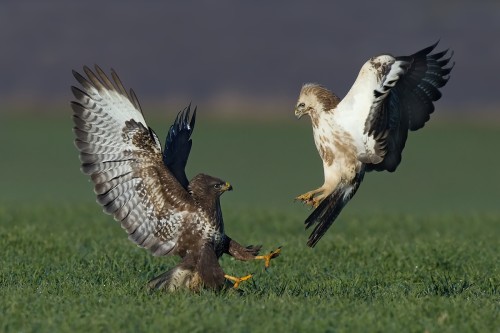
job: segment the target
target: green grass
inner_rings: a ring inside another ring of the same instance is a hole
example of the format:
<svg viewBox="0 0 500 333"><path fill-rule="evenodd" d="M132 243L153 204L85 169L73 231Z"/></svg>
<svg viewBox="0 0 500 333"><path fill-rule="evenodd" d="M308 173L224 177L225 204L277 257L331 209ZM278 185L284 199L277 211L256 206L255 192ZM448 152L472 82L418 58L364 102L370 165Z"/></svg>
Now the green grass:
<svg viewBox="0 0 500 333"><path fill-rule="evenodd" d="M60 207L39 206L28 209L3 209L0 213L3 264L0 269L1 302L0 307L0 331L154 331L158 330L200 332L223 330L241 332L312 331L390 331L435 332L479 331L488 332L498 330L500 284L498 258L500 217L487 216L464 217L444 216L417 218L410 216L378 216L361 220L356 218L343 219L314 250L304 247L305 234L301 229L301 216L276 211L226 210L227 230L233 237L247 243L264 243L266 251L279 244L283 246L283 255L274 261L268 273L263 272L261 262L243 263L224 256L221 263L226 272L233 274L256 273L252 282L242 285L243 295L230 292L218 294L209 291L193 294L182 292L173 294L151 293L144 288L149 279L175 264L175 258L154 258L128 241L118 225L102 214L98 213L93 205L72 205Z"/></svg>
<svg viewBox="0 0 500 333"><path fill-rule="evenodd" d="M266 252L281 244L284 251L267 273L262 271L262 262L238 262L225 255L220 262L226 272L237 275L254 272L254 278L242 286L243 293L204 291L198 294L183 292L168 294L146 291L145 286L149 279L175 265L177 258L156 258L131 243L119 226L95 204L90 184L79 171L76 151L72 145L71 121L54 116L2 118L0 179L0 332L106 331L267 332L401 331L420 332L500 332L500 216L497 144L500 128L493 126L449 124L437 122L420 132L410 135L402 165L395 174L368 174L358 193L315 249L304 246L309 233L303 230L303 222L309 211L290 200L296 195L319 185L322 181L321 166L313 145L309 126L306 122L242 123L204 119L200 112L187 173L205 172L225 178L234 185L236 191L224 195L222 202L227 233L244 244L263 244ZM152 125L163 138L171 119L163 122L153 121Z"/></svg>

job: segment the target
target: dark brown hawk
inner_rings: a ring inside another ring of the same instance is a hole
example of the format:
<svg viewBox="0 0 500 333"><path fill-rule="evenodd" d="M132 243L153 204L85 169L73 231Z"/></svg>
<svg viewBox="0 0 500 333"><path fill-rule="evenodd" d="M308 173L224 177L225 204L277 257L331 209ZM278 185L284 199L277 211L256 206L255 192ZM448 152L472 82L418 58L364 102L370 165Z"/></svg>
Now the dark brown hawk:
<svg viewBox="0 0 500 333"><path fill-rule="evenodd" d="M347 95L341 100L325 88L317 84L305 84L302 88L295 110L295 115L299 118L306 114L311 117L315 143L323 162L325 183L319 188L301 195L296 198L316 208L305 221L306 227L316 225L307 244L312 247L318 242L340 213L343 208L354 195L363 179L365 171L395 171L401 160L409 130L414 131L423 127L434 110L433 102L438 100L441 96L439 89L447 83L452 66L448 66L451 56L447 57L447 51L432 53L437 43L412 55L395 57L388 55L381 55L370 59L363 65L357 78Z"/></svg>
<svg viewBox="0 0 500 333"><path fill-rule="evenodd" d="M180 112L168 133L163 153L157 135L147 125L137 98L132 89L128 94L115 72L111 71L113 83L97 65L94 72L87 67L83 67L87 78L74 71L73 74L83 89L71 87L76 100L72 102L75 142L80 154L83 172L91 177L98 202L103 208L104 212L113 216L127 232L131 240L141 247L150 250L154 256L177 255L183 258L177 266L149 282L150 287L171 290L182 288L199 290L202 286L220 290L225 284L225 278L234 281L234 288L252 275L241 278L226 275L219 264L218 260L225 252L238 260L264 259L267 268L271 259L279 255L279 249L263 256L257 256L261 246L244 247L225 234L219 196L232 189L230 184L220 179L203 174L196 175L189 183L184 171L192 145L191 135L195 124L196 109L191 113L190 106Z"/></svg>

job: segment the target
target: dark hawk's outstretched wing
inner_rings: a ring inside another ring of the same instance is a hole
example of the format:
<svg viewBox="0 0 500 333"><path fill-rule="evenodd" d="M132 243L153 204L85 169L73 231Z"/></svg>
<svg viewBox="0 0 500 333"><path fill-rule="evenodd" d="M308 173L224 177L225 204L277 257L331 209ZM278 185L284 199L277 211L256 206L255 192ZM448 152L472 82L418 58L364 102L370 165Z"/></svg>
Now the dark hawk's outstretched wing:
<svg viewBox="0 0 500 333"><path fill-rule="evenodd" d="M192 145L191 135L194 129L196 113L196 106L190 120L190 112L191 104L186 108L178 113L174 123L170 128L166 138L165 147L163 154L163 161L165 165L171 172L185 189L187 189L189 182L185 173L185 169Z"/></svg>
<svg viewBox="0 0 500 333"><path fill-rule="evenodd" d="M155 255L164 255L173 253L178 241L179 233L184 224L196 220L196 210L191 196L164 165L160 142L155 133L147 126L138 101L133 91L127 92L115 72L111 72L113 83L97 65L95 66L96 73L84 66L87 79L73 70L73 74L83 89L71 87L76 100L71 103L73 110L74 131L76 135L75 143L80 152L83 172L91 177L94 184L98 202L107 214L112 214L115 218L129 234L129 238L140 246L148 249Z"/></svg>

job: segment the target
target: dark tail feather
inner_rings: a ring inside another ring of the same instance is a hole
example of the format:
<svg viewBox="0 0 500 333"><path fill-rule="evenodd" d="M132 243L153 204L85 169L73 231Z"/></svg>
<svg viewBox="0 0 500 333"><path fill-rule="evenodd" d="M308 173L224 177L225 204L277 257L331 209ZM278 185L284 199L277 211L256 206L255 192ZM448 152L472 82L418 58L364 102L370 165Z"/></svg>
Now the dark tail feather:
<svg viewBox="0 0 500 333"><path fill-rule="evenodd" d="M311 214L305 221L306 229L315 224L316 225L308 240L307 245L313 248L322 237L333 223L349 199L345 200L344 195L348 186L338 186L334 192L324 199L321 203Z"/></svg>
<svg viewBox="0 0 500 333"><path fill-rule="evenodd" d="M308 240L307 245L313 248L333 223L344 207L354 195L359 187L360 184L363 179L365 170L364 171L364 165L361 170L356 175L351 184L343 185L339 185L334 191L334 192L324 199L320 204L310 215L305 221L306 229L317 223Z"/></svg>

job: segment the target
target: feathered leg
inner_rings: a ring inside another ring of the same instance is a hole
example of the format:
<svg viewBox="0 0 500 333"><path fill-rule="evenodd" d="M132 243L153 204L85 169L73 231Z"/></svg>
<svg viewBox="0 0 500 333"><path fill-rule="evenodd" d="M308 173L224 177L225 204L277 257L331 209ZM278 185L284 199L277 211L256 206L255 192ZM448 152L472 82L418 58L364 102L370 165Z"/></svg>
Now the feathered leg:
<svg viewBox="0 0 500 333"><path fill-rule="evenodd" d="M341 181L340 174L337 169L335 165L323 162L324 176L324 182L322 186L316 189L296 197L295 200L301 201L305 204L317 208L324 199L331 195L334 191L339 185Z"/></svg>
<svg viewBox="0 0 500 333"><path fill-rule="evenodd" d="M324 199L331 195L334 191L339 185L340 179L335 172L328 175L325 170L325 181L323 185L317 189L310 191L295 198L295 200L301 201L305 204L317 208ZM327 170L328 166L324 168Z"/></svg>
<svg viewBox="0 0 500 333"><path fill-rule="evenodd" d="M232 239L229 241L229 245L227 253L239 260L247 261L250 260L265 260L265 270L270 266L270 261L275 258L279 256L281 252L281 247L280 247L273 251L265 255L258 255L260 250L261 246L252 246L244 247Z"/></svg>

